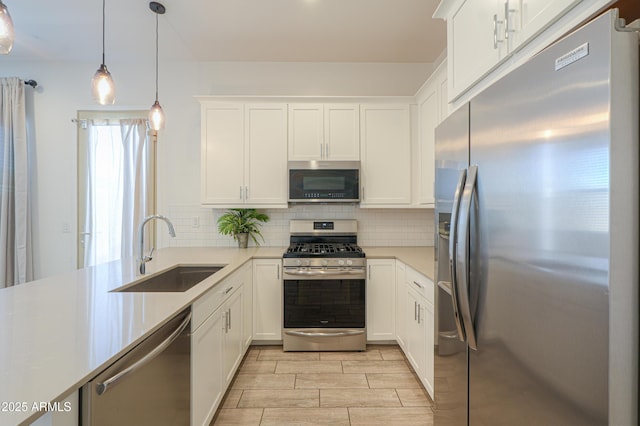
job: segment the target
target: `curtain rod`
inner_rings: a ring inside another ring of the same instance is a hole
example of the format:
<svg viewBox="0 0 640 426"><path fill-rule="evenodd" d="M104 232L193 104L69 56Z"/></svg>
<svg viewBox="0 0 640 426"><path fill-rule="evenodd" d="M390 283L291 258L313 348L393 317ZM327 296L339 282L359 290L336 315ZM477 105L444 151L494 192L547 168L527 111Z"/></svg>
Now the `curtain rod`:
<svg viewBox="0 0 640 426"><path fill-rule="evenodd" d="M29 80L24 80L24 84L33 87L31 88L36 88L38 84L36 80L31 79Z"/></svg>

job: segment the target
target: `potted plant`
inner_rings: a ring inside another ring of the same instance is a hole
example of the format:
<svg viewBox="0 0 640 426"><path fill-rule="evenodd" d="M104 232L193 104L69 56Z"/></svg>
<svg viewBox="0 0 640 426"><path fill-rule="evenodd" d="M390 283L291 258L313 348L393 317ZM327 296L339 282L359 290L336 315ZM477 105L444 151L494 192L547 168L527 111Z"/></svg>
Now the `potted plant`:
<svg viewBox="0 0 640 426"><path fill-rule="evenodd" d="M238 243L239 248L246 248L248 243L249 235L258 247L260 244L256 237L257 235L264 240L259 228L260 225L269 221L269 217L265 214L257 212L256 209L230 209L217 219L217 223L219 232L224 235L231 235Z"/></svg>

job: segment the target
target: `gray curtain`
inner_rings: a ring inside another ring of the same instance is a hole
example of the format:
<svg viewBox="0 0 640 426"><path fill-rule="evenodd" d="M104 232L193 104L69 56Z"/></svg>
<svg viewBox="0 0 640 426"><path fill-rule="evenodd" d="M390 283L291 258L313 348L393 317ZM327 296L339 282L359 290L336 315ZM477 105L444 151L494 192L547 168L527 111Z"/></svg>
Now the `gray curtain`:
<svg viewBox="0 0 640 426"><path fill-rule="evenodd" d="M20 78L12 77L10 78L0 78L0 248L2 252L0 258L0 289L29 281L33 278L31 234L31 219L29 186L28 153L24 83Z"/></svg>

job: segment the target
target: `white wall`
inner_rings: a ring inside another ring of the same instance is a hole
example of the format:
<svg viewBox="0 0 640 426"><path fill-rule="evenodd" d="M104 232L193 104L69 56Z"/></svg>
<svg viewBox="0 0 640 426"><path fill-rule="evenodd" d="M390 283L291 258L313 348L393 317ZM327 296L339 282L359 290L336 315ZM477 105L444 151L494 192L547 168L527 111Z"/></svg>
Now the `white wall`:
<svg viewBox="0 0 640 426"><path fill-rule="evenodd" d="M160 100L167 117L166 129L160 133L158 144L158 212L166 213L170 206L199 206L199 181L200 109L194 95L273 95L362 96L413 95L431 73L433 64L313 63L190 63L160 63ZM28 108L33 111L35 136L34 235L35 274L39 278L73 269L76 265L77 222L76 215L76 127L71 121L79 110L97 110L101 108L92 101L90 94L90 80L99 63L17 62L5 57L0 59L0 76L13 76L38 80L39 86L35 91L27 86ZM154 63L108 64L117 86L116 106L107 109L148 109L154 101ZM161 237L160 245L169 243ZM70 232L63 232L66 226Z"/></svg>

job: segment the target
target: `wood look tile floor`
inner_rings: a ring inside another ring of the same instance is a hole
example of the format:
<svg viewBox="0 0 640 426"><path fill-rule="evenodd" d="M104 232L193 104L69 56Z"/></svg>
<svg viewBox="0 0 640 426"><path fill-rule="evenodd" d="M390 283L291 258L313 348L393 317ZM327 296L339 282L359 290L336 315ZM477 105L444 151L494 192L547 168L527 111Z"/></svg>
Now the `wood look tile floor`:
<svg viewBox="0 0 640 426"><path fill-rule="evenodd" d="M366 352L283 352L281 346L252 346L247 353L211 424L216 425L278 425L401 425L406 426L433 425L432 401L420 383L399 347L394 345L368 345Z"/></svg>

